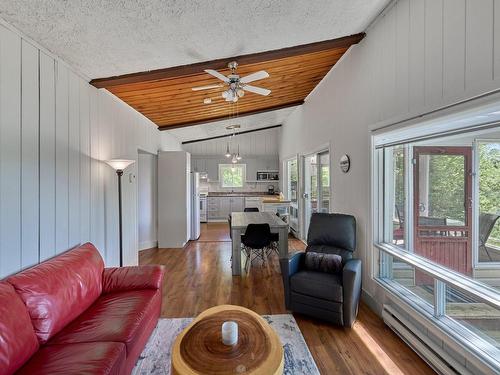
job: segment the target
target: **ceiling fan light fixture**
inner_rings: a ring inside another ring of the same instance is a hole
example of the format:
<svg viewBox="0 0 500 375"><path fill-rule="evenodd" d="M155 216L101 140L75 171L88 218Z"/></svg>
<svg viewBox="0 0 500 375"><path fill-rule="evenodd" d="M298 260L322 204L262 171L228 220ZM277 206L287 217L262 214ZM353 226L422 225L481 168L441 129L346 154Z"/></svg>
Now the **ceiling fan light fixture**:
<svg viewBox="0 0 500 375"><path fill-rule="evenodd" d="M240 99L241 98L243 97L245 93L243 89L239 88L237 91L237 95Z"/></svg>

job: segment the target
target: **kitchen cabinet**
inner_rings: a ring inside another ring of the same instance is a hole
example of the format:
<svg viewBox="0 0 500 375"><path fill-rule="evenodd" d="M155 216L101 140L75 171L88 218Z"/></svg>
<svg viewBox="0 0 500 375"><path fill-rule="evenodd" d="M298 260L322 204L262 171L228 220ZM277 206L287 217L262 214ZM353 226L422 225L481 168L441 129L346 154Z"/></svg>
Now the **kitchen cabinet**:
<svg viewBox="0 0 500 375"><path fill-rule="evenodd" d="M206 159L204 160L205 172L207 172L207 177L208 177L210 181L218 181L218 167L219 161L216 159Z"/></svg>
<svg viewBox="0 0 500 375"><path fill-rule="evenodd" d="M209 221L221 221L226 220L231 212L242 212L244 209L244 197L216 196L208 196L208 217Z"/></svg>
<svg viewBox="0 0 500 375"><path fill-rule="evenodd" d="M257 208L260 210L258 211L262 211L261 202L262 204L262 198L260 197L246 197L245 199L244 197L245 203L245 208Z"/></svg>
<svg viewBox="0 0 500 375"><path fill-rule="evenodd" d="M231 197L230 200L230 212L243 212L244 210L244 198L242 197Z"/></svg>

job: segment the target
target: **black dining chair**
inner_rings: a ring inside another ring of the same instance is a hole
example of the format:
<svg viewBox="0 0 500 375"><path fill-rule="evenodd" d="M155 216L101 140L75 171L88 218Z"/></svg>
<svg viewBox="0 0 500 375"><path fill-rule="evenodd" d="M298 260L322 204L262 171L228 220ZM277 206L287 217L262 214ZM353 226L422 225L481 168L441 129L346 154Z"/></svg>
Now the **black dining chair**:
<svg viewBox="0 0 500 375"><path fill-rule="evenodd" d="M266 252L267 248L271 245L271 235L270 228L269 224L265 223L266 224L249 224L246 229L245 234L242 238L242 243L247 255L245 263L245 268L248 273L249 267L250 269L251 264L255 259L260 258L264 266L266 259Z"/></svg>
<svg viewBox="0 0 500 375"><path fill-rule="evenodd" d="M248 208L244 208L244 212L259 212L259 209L256 207L246 207Z"/></svg>

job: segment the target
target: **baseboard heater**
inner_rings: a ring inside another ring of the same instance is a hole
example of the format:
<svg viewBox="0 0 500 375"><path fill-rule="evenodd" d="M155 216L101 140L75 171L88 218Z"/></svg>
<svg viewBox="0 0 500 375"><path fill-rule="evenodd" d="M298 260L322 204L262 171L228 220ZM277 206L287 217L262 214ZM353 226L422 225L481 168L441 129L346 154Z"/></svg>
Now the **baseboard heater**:
<svg viewBox="0 0 500 375"><path fill-rule="evenodd" d="M458 374L465 375L471 375L473 374L442 349L439 345L435 343L410 322L394 309L390 305L384 304L382 315L384 322L413 350L439 374L448 375L454 375Z"/></svg>

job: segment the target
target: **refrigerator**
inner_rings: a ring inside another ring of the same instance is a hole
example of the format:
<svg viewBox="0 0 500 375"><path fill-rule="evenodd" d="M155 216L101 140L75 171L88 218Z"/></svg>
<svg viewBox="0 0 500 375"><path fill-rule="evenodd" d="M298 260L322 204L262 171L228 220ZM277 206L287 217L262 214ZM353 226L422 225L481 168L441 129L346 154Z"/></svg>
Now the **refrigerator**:
<svg viewBox="0 0 500 375"><path fill-rule="evenodd" d="M190 240L197 240L200 235L200 176L198 172L192 172L191 175L191 226L191 233Z"/></svg>

